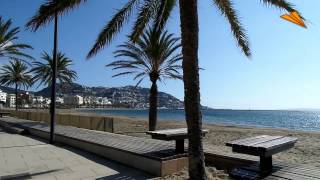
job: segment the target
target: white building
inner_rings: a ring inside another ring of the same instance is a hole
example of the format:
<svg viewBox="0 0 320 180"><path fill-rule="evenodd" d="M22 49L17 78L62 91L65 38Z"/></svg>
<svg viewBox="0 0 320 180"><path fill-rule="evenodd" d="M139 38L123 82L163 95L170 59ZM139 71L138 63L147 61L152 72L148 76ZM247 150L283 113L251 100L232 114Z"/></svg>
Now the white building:
<svg viewBox="0 0 320 180"><path fill-rule="evenodd" d="M97 97L96 102L96 104L103 105L111 105L112 104L110 100L106 97Z"/></svg>
<svg viewBox="0 0 320 180"><path fill-rule="evenodd" d="M94 97L90 96L87 96L83 98L83 102L86 106L87 105L93 104L94 100Z"/></svg>
<svg viewBox="0 0 320 180"><path fill-rule="evenodd" d="M44 100L43 96L34 96L33 99L33 104L39 103L43 103L44 101Z"/></svg>
<svg viewBox="0 0 320 180"><path fill-rule="evenodd" d="M7 104L10 108L14 108L15 106L16 99L15 94L8 94L6 100Z"/></svg>
<svg viewBox="0 0 320 180"><path fill-rule="evenodd" d="M60 97L56 97L56 103L60 104L64 104L64 99Z"/></svg>
<svg viewBox="0 0 320 180"><path fill-rule="evenodd" d="M6 93L1 90L0 91L0 103L5 104L6 102L7 97L7 93Z"/></svg>
<svg viewBox="0 0 320 180"><path fill-rule="evenodd" d="M64 99L64 104L69 105L82 105L84 101L83 97L78 95L74 95L76 96L65 96Z"/></svg>

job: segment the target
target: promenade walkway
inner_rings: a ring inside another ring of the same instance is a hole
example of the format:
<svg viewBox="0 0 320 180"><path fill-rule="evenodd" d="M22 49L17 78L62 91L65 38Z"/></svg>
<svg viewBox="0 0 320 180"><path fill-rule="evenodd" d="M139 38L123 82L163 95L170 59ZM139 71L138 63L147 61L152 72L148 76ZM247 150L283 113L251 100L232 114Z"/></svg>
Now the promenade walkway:
<svg viewBox="0 0 320 180"><path fill-rule="evenodd" d="M169 142L158 140L135 137L105 132L90 130L69 126L57 125L55 129L55 141L79 149L105 157L112 160L157 176L164 176L181 170L187 166L187 153L175 153L175 146L173 142ZM0 118L0 124L4 127L14 127L28 132L33 136L45 139L49 139L49 124L28 120L9 117Z"/></svg>
<svg viewBox="0 0 320 180"><path fill-rule="evenodd" d="M29 137L15 134L9 134L5 132L0 127L0 179L39 179L43 180L48 179L60 180L85 179L146 179L153 178L149 175L137 170L117 163L87 152L67 146L53 145L48 144L44 141Z"/></svg>

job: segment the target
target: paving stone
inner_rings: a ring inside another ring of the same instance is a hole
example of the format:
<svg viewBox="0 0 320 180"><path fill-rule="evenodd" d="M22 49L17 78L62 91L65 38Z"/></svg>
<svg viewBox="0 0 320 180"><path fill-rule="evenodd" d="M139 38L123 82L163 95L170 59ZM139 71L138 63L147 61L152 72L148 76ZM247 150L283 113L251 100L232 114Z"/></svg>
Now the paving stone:
<svg viewBox="0 0 320 180"><path fill-rule="evenodd" d="M0 179L3 177L16 175L17 176L22 175L27 176L23 179L54 180L65 180L96 179L115 175L119 173L124 174L124 177L128 177L128 179L146 179L151 176L144 173L128 167L124 166L118 164L90 153L66 146L54 146L43 142L33 138L19 135L9 134L2 132L0 127ZM130 174L136 174L136 172L141 173L135 178L130 178Z"/></svg>
<svg viewBox="0 0 320 180"><path fill-rule="evenodd" d="M116 174L120 173L117 171L112 169L102 168L95 168L91 170L97 175L100 176L107 176Z"/></svg>

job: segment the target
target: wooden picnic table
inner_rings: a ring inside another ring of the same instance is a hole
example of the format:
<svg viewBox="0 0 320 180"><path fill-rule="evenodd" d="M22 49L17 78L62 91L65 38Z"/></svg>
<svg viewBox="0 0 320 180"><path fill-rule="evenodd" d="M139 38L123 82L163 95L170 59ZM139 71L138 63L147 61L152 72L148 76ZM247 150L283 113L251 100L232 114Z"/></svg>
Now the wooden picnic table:
<svg viewBox="0 0 320 180"><path fill-rule="evenodd" d="M188 139L188 135L187 128L180 128L176 129L169 129L153 131L149 131L145 132L150 135L151 135L152 139L155 139L168 141L175 140L176 144L176 153L184 153L184 139ZM208 134L208 130L202 130L202 134L204 137L207 132Z"/></svg>
<svg viewBox="0 0 320 180"><path fill-rule="evenodd" d="M0 117L7 116L11 114L12 113L6 112L0 112Z"/></svg>
<svg viewBox="0 0 320 180"><path fill-rule="evenodd" d="M264 174L269 174L272 170L272 155L283 151L292 148L297 141L297 138L292 137L278 136L261 135L261 136L252 137L250 138L240 139L228 142L226 145L232 147L233 152L234 152L258 156L260 157L260 172Z"/></svg>

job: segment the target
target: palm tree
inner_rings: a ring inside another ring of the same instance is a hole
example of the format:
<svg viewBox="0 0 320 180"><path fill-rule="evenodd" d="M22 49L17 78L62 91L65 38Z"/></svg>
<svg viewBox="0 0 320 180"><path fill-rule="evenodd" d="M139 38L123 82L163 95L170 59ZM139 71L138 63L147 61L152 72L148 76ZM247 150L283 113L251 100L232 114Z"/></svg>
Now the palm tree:
<svg viewBox="0 0 320 180"><path fill-rule="evenodd" d="M18 27L12 28L11 27L12 23L11 19L4 21L2 17L0 15L0 58L11 58L24 60L27 59L33 59L31 56L23 52L22 51L26 49L32 49L32 47L26 44L17 43L13 43L18 39L17 35L20 31Z"/></svg>
<svg viewBox="0 0 320 180"><path fill-rule="evenodd" d="M15 88L15 94L16 100L15 102L16 110L18 110L18 91L21 87L26 88L31 87L33 83L32 78L32 76L28 70L28 66L24 63L19 60L14 60L9 62L10 64L5 65L1 68L0 79L0 83L1 85L10 86L14 86Z"/></svg>
<svg viewBox="0 0 320 180"><path fill-rule="evenodd" d="M37 81L39 82L39 86L42 85L48 86L48 87L52 85L52 81L53 71L52 72L53 66L53 57L46 52L43 52L41 58L44 62L37 61L33 62L33 67L30 71L34 73L33 80L33 81ZM62 84L67 83L69 84L73 82L77 77L77 73L69 68L72 64L72 60L65 56L66 55L58 51L57 58L57 77L58 83Z"/></svg>
<svg viewBox="0 0 320 180"><path fill-rule="evenodd" d="M198 25L197 0L179 0L181 29L182 49L183 58L182 62L184 87L184 98L187 126L188 124L189 144L189 173L190 179L205 179L204 156L203 152L201 131L202 127L202 120L200 100L199 78L198 57ZM178 0L146 0L142 1L136 0L129 0L112 18L104 27L98 36L92 48L89 52L87 57L91 57L110 44L116 34L120 32L124 23L128 22L129 17L136 17L132 30L131 37L134 41L140 36L147 25L151 24L159 29L163 28ZM53 19L55 12L62 14L75 8L79 5L86 2L86 0L59 0L56 4L54 0L49 0L40 7L37 13L27 24L28 27L35 31L40 27L48 23ZM248 40L244 30L239 20L231 0L212 0L213 4L217 6L222 15L225 16L229 23L233 34L238 45L246 56L251 56ZM269 6L274 6L280 9L286 10L290 12L295 11L292 5L285 0L259 0L263 3ZM132 15L133 9L137 9L137 16Z"/></svg>
<svg viewBox="0 0 320 180"><path fill-rule="evenodd" d="M127 75L132 75L135 77L133 79L138 81L136 87L148 76L152 85L151 85L149 101L150 108L149 109L149 130L153 132L156 128L157 116L157 107L158 97L157 81L167 78L176 79L183 79L179 72L181 65L176 64L182 60L182 54L176 52L182 46L179 42L179 38L173 37L173 34L169 34L166 30L162 33L156 30L149 29L137 40L136 44L130 41L118 46L118 50L114 52L116 58L120 58L120 59L107 65L107 67L113 67L114 70L118 69L125 70L125 71L117 74L112 77Z"/></svg>

